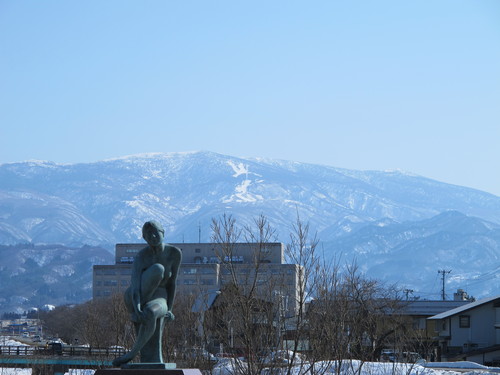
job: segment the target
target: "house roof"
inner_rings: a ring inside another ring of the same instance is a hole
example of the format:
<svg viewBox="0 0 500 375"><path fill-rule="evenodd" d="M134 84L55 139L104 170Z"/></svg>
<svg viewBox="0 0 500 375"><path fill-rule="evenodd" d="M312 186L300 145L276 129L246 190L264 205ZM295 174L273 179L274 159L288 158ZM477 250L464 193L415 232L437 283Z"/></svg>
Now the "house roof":
<svg viewBox="0 0 500 375"><path fill-rule="evenodd" d="M444 300L446 301L438 300L418 300L414 301L410 301L404 308L402 313L405 315L420 316L426 316L430 317L471 303L470 301L456 301Z"/></svg>
<svg viewBox="0 0 500 375"><path fill-rule="evenodd" d="M444 319L475 308L482 305L498 300L500 300L500 296L499 295L487 298L476 301L444 312L428 318L426 319L433 320L437 320Z"/></svg>
<svg viewBox="0 0 500 375"><path fill-rule="evenodd" d="M194 302L193 306L192 307L192 312L196 312L200 313L208 310L213 304L218 295L222 293L218 290L211 290L204 292L200 293Z"/></svg>

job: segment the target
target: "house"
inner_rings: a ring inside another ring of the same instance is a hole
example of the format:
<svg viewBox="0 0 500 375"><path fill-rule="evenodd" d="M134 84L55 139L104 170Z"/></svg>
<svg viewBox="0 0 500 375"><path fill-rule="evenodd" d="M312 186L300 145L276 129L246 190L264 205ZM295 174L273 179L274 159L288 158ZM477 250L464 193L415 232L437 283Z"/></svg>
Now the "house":
<svg viewBox="0 0 500 375"><path fill-rule="evenodd" d="M419 336L428 342L433 341L436 332L435 325L435 321L427 319L435 315L466 305L476 300L469 296L464 290L458 289L453 296L453 300L421 300L419 299L407 301L400 313L412 319L412 329L419 331Z"/></svg>
<svg viewBox="0 0 500 375"><path fill-rule="evenodd" d="M476 301L433 316L427 319L435 322L436 338L439 342L440 356L440 361L447 361L466 360L488 365L497 364L500 360L500 296L496 296Z"/></svg>

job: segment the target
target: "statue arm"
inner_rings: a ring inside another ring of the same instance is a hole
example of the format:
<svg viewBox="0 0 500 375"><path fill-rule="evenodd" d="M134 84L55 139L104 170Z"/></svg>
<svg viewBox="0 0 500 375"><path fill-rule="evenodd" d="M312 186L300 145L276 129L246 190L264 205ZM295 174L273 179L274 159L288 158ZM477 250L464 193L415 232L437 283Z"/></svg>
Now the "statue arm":
<svg viewBox="0 0 500 375"><path fill-rule="evenodd" d="M141 300L141 288L142 266L142 261L138 255L134 261L131 278L132 301L134 310L138 318L140 319L142 315Z"/></svg>
<svg viewBox="0 0 500 375"><path fill-rule="evenodd" d="M172 261L171 276L168 281L166 285L167 299L167 303L168 311L170 312L172 311L176 288L176 281L181 261L182 256L180 251L177 247L172 257Z"/></svg>

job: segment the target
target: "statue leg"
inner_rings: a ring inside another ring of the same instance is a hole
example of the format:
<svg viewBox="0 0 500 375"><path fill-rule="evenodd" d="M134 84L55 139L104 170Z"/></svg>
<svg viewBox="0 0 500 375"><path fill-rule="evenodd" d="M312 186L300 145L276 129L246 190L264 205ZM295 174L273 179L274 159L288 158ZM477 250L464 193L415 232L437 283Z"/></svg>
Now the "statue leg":
<svg viewBox="0 0 500 375"><path fill-rule="evenodd" d="M113 361L113 366L119 366L130 361L140 352L150 339L154 342L151 343L152 348L156 354L151 358L161 358L161 336L163 325L163 318L168 310L165 299L161 298L151 300L160 283L163 278L164 272L164 267L160 264L154 264L143 272L141 279L141 302L143 309L147 316L146 322L140 323L135 344L130 351L121 357L117 358ZM131 291L127 290L125 298L131 293ZM159 338L154 337L157 332ZM141 354L141 362L145 362L144 361ZM161 318L161 323L156 321Z"/></svg>
<svg viewBox="0 0 500 375"><path fill-rule="evenodd" d="M164 325L164 317L159 317L161 318L157 319L155 331L153 335L143 347L141 350L141 362L146 363L163 363L162 348L162 336Z"/></svg>
<svg viewBox="0 0 500 375"><path fill-rule="evenodd" d="M166 314L167 308L165 299L155 299L146 305L144 309L148 316L148 319L143 323L138 325L139 327L136 340L132 348L129 352L113 361L113 366L119 366L132 360L141 351L141 362L162 362L161 343L161 336L164 323L163 316Z"/></svg>
<svg viewBox="0 0 500 375"><path fill-rule="evenodd" d="M156 319L149 319L144 323L140 324L139 327L136 340L131 350L123 356L118 358L113 361L113 365L118 366L122 364L126 363L132 360L141 350L147 342L153 335L156 328Z"/></svg>
<svg viewBox="0 0 500 375"><path fill-rule="evenodd" d="M163 279L164 274L165 270L162 264L154 264L144 271L141 277L141 304L144 305L151 301L160 283Z"/></svg>

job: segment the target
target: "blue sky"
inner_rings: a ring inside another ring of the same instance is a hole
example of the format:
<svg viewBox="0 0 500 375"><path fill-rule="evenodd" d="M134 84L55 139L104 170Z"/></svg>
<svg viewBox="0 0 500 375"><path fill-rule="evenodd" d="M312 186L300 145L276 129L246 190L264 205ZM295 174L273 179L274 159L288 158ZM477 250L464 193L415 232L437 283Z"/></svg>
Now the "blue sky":
<svg viewBox="0 0 500 375"><path fill-rule="evenodd" d="M207 150L235 156L286 159L353 169L400 169L450 183L472 187L500 195L500 0L340 1L112 1L0 1L0 163L37 159L62 163L89 162L137 153Z"/></svg>

